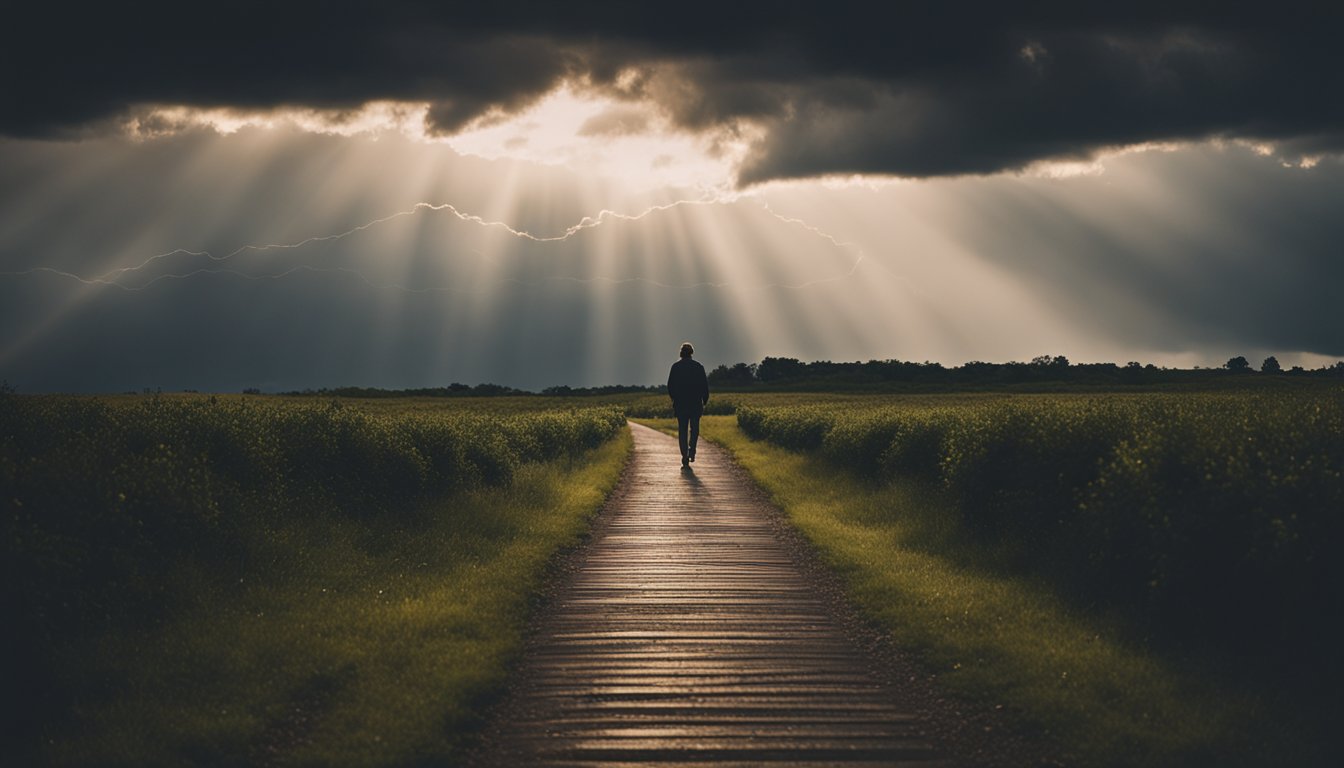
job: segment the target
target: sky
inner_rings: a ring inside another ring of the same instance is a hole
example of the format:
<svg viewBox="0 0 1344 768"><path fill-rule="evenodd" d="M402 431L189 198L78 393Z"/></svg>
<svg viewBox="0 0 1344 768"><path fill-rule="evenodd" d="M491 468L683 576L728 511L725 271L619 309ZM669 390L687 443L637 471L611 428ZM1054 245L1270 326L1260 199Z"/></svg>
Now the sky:
<svg viewBox="0 0 1344 768"><path fill-rule="evenodd" d="M281 390L343 386L421 387L490 382L525 388L661 382L685 339L708 367L777 356L814 360L1008 361L1063 354L1073 361L1216 367L1235 355L1315 368L1344 358L1344 45L1344 11L1326 3L895 3L712 2L708 3L416 2L46 4L8 8L0 42L0 373L18 391Z"/></svg>

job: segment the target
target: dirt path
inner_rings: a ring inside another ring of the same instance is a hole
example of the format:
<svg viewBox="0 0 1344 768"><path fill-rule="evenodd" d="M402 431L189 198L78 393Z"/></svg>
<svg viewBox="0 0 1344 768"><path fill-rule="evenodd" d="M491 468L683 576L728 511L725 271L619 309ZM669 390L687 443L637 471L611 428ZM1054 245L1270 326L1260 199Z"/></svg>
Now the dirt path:
<svg viewBox="0 0 1344 768"><path fill-rule="evenodd" d="M503 765L756 764L787 765L928 765L941 763L913 713L900 710L886 686L870 675L866 655L853 643L760 508L762 503L732 469L730 459L717 447L703 443L692 471L682 471L675 439L634 424L635 454L624 489L570 583L561 590L538 628L519 676L522 682L476 763Z"/></svg>

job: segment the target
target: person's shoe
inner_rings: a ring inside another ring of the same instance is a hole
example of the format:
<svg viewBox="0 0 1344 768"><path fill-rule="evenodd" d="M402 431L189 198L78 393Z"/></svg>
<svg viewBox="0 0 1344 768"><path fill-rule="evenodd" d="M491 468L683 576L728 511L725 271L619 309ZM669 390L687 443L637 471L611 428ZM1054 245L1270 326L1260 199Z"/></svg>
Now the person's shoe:
<svg viewBox="0 0 1344 768"><path fill-rule="evenodd" d="M688 460L693 463L696 459L696 458L695 454L693 452L689 455Z"/></svg>
<svg viewBox="0 0 1344 768"><path fill-rule="evenodd" d="M689 467L690 458L686 457L682 457L682 467Z"/></svg>

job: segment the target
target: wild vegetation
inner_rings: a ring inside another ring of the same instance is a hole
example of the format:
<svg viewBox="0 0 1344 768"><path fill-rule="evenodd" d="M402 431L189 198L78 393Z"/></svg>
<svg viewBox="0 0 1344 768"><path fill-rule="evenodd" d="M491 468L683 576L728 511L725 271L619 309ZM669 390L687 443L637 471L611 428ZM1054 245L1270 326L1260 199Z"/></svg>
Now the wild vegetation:
<svg viewBox="0 0 1344 768"><path fill-rule="evenodd" d="M502 677L551 554L576 537L617 476L629 439L613 440L625 416L670 416L666 395L639 391L547 397L325 399L241 396L0 397L0 499L4 504L5 603L13 651L4 658L7 761L94 764L232 759L254 763L391 764L454 759ZM1324 755L1312 739L1339 708L1328 701L1342 679L1338 657L1341 572L1332 556L1344 507L1344 392L1330 382L1291 382L1237 391L1127 395L891 395L714 392L706 425L706 434L725 441L849 581L859 604L960 694L1012 711L1021 728L1047 730L1092 763L1197 764L1276 756L1307 765Z"/></svg>
<svg viewBox="0 0 1344 768"><path fill-rule="evenodd" d="M450 755L477 715L476 701L497 685L547 561L557 548L575 539L614 482L627 449L620 407L498 412L448 408L402 411L343 403L250 398L118 398L23 397L0 395L0 459L6 620L11 649L4 663L9 758L42 762L159 764L193 759L335 763L401 763Z"/></svg>
<svg viewBox="0 0 1344 768"><path fill-rule="evenodd" d="M1326 395L1315 393L1020 397L934 405L901 403L839 408L827 405L737 409L738 422L745 433L793 449L811 451L873 479L918 478L955 498L959 525L971 536L997 541L1012 565L1042 572L1091 602L1122 607L1154 631L1206 635L1240 645L1333 642L1338 631L1329 602L1339 600L1344 568L1333 554L1344 526L1344 389ZM1247 610L1258 617L1253 627L1244 625Z"/></svg>

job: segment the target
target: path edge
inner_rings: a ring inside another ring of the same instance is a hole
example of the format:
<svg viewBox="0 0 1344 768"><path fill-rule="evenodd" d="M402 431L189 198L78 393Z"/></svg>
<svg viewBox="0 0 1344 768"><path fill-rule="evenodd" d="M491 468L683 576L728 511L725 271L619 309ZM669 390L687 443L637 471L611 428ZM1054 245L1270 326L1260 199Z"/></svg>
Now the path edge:
<svg viewBox="0 0 1344 768"><path fill-rule="evenodd" d="M533 654L543 628L560 605L558 598L568 590L589 556L593 545L608 529L614 516L613 511L631 491L633 470L639 458L631 435L631 447L615 484L592 517L576 543L563 547L551 556L541 575L541 589L530 597L526 625L519 650L507 666L508 679L504 686L495 690L482 708L479 721L482 725L465 745L460 764L467 768L483 768L500 765L499 758L507 755L500 745L502 726L517 714L522 692L527 688L527 681L519 674ZM638 425L628 419L625 426L627 431Z"/></svg>
<svg viewBox="0 0 1344 768"><path fill-rule="evenodd" d="M923 735L957 766L993 768L1060 768L1073 764L1061 746L1042 734L1027 733L1008 713L987 704L969 701L941 687L937 672L911 652L901 649L877 620L864 613L850 597L844 577L826 561L820 549L791 522L787 512L761 486L727 446L702 434L702 439L709 439L729 460L729 470L767 512L769 522L803 574L824 597L827 610L849 638L864 653L864 666L892 695L893 704L918 716Z"/></svg>

